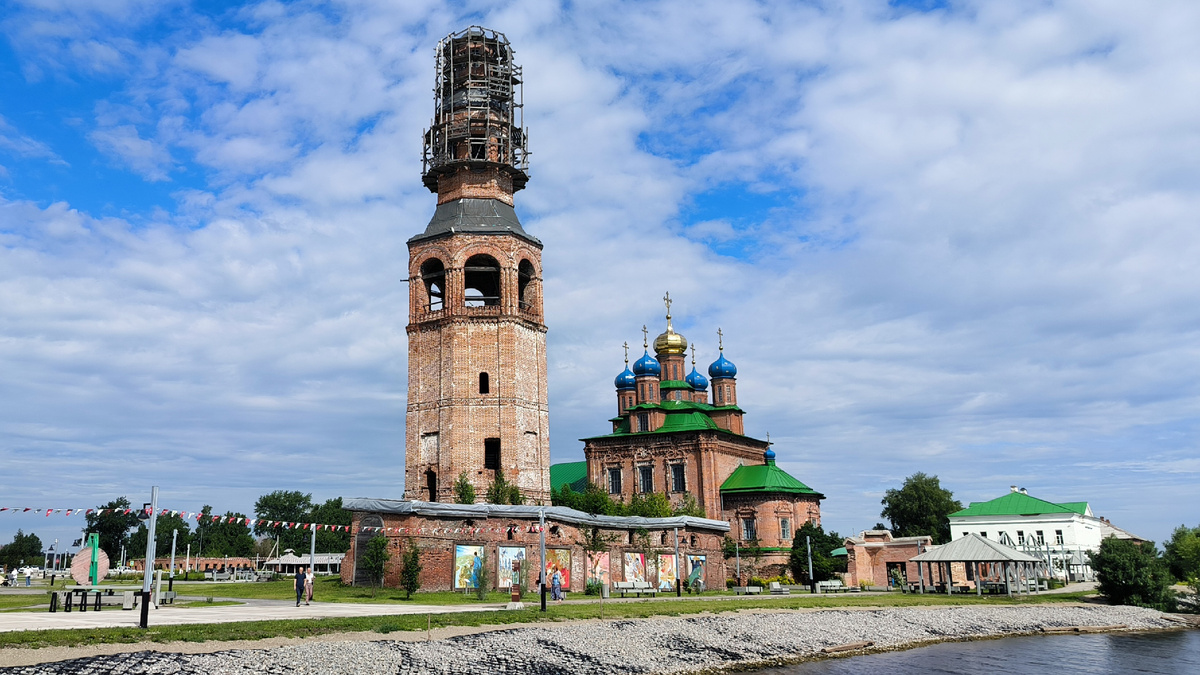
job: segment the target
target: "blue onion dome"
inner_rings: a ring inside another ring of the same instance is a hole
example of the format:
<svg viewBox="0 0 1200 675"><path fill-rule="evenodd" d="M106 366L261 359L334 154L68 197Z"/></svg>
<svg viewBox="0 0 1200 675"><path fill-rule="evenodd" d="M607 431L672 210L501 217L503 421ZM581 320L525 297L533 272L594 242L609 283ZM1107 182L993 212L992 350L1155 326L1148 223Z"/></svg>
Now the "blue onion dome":
<svg viewBox="0 0 1200 675"><path fill-rule="evenodd" d="M723 351L717 360L712 363L708 369L709 376L714 379L721 378L732 378L736 376L737 372L736 366L724 356Z"/></svg>
<svg viewBox="0 0 1200 675"><path fill-rule="evenodd" d="M657 360L649 355L648 351L645 351L643 356L634 363L633 370L635 376L644 376L648 375L659 376L661 373L661 366Z"/></svg>
<svg viewBox="0 0 1200 675"><path fill-rule="evenodd" d="M693 387L696 391L706 391L708 386L707 378L696 370L695 365L689 374L685 377L685 382Z"/></svg>
<svg viewBox="0 0 1200 675"><path fill-rule="evenodd" d="M769 448L764 452L764 460L768 463L773 463L777 454Z"/></svg>
<svg viewBox="0 0 1200 675"><path fill-rule="evenodd" d="M614 384L617 390L631 390L636 388L636 382L634 373L627 367L614 379Z"/></svg>

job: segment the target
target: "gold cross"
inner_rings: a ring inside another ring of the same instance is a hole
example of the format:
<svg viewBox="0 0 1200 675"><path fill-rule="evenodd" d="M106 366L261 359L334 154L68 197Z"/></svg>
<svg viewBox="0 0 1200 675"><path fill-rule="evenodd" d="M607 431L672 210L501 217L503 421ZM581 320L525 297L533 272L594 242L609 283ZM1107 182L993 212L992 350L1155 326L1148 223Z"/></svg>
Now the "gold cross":
<svg viewBox="0 0 1200 675"><path fill-rule="evenodd" d="M624 358L625 364L627 368L628 366L628 350L629 352L628 342L626 341L623 346L624 346L625 357Z"/></svg>
<svg viewBox="0 0 1200 675"><path fill-rule="evenodd" d="M644 337L644 348L648 348L648 330L646 326L647 325L643 325L642 330Z"/></svg>
<svg viewBox="0 0 1200 675"><path fill-rule="evenodd" d="M723 351L723 334L721 328L718 328L718 331L717 331L719 339L719 350Z"/></svg>
<svg viewBox="0 0 1200 675"><path fill-rule="evenodd" d="M695 353L695 345L694 343L690 345L690 346L692 354L692 360L693 370L695 367L696 362Z"/></svg>

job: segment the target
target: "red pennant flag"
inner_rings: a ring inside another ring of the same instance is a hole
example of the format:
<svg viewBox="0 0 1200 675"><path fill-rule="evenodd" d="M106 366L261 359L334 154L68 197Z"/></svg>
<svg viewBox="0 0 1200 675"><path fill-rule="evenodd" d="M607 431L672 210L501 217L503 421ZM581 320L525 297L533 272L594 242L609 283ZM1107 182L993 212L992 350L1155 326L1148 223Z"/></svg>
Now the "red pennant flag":
<svg viewBox="0 0 1200 675"><path fill-rule="evenodd" d="M27 507L23 509L23 512L27 512L33 509L31 507Z"/></svg>

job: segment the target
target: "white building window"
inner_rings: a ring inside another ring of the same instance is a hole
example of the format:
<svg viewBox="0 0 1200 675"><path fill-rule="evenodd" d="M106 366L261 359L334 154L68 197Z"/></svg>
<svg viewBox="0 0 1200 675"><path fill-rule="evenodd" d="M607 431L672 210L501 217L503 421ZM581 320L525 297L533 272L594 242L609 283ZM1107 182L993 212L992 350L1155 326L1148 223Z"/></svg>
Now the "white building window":
<svg viewBox="0 0 1200 675"><path fill-rule="evenodd" d="M1058 545L1064 545L1064 538L1062 530L1055 530L1056 544Z"/></svg>
<svg viewBox="0 0 1200 675"><path fill-rule="evenodd" d="M780 519L781 539L786 540L790 540L792 537L791 529L790 520L786 518Z"/></svg>
<svg viewBox="0 0 1200 675"><path fill-rule="evenodd" d="M1025 536L1023 530L1018 530L1016 534L1017 534L1017 541L1018 545L1025 545Z"/></svg>

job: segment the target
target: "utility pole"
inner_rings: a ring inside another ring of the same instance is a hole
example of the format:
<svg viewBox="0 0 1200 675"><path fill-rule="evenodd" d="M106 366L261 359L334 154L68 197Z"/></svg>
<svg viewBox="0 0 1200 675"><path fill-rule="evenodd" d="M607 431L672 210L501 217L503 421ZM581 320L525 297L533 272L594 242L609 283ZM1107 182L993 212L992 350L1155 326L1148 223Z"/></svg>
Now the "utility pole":
<svg viewBox="0 0 1200 675"><path fill-rule="evenodd" d="M178 530L177 528L172 531L172 544L170 564L170 575L172 579L175 574L175 559L177 539Z"/></svg>
<svg viewBox="0 0 1200 675"><path fill-rule="evenodd" d="M545 513L544 507L539 510L539 529L540 551L540 570L538 575L540 591L540 611L546 612L546 586L545 571L546 567L545 562L546 551L545 544Z"/></svg>
<svg viewBox="0 0 1200 675"><path fill-rule="evenodd" d="M743 585L740 575L740 542L735 542L735 565L737 581L739 586Z"/></svg>
<svg viewBox="0 0 1200 675"><path fill-rule="evenodd" d="M148 516L148 530L146 554L143 579L141 615L139 626L144 629L148 627L148 607L150 599L150 592L153 562L155 558L156 548L156 525L158 490L158 486L153 486Z"/></svg>
<svg viewBox="0 0 1200 675"><path fill-rule="evenodd" d="M677 597L681 597L681 590L682 586L681 577L683 567L681 563L679 551L679 539L678 526L674 530L675 566L676 564L676 585Z"/></svg>
<svg viewBox="0 0 1200 675"><path fill-rule="evenodd" d="M812 558L811 551L811 536L806 535L806 541L808 565L808 569L810 580L810 593L816 594L815 580L813 576Z"/></svg>
<svg viewBox="0 0 1200 675"><path fill-rule="evenodd" d="M185 577L190 571L190 541L187 545L187 548L185 564Z"/></svg>

